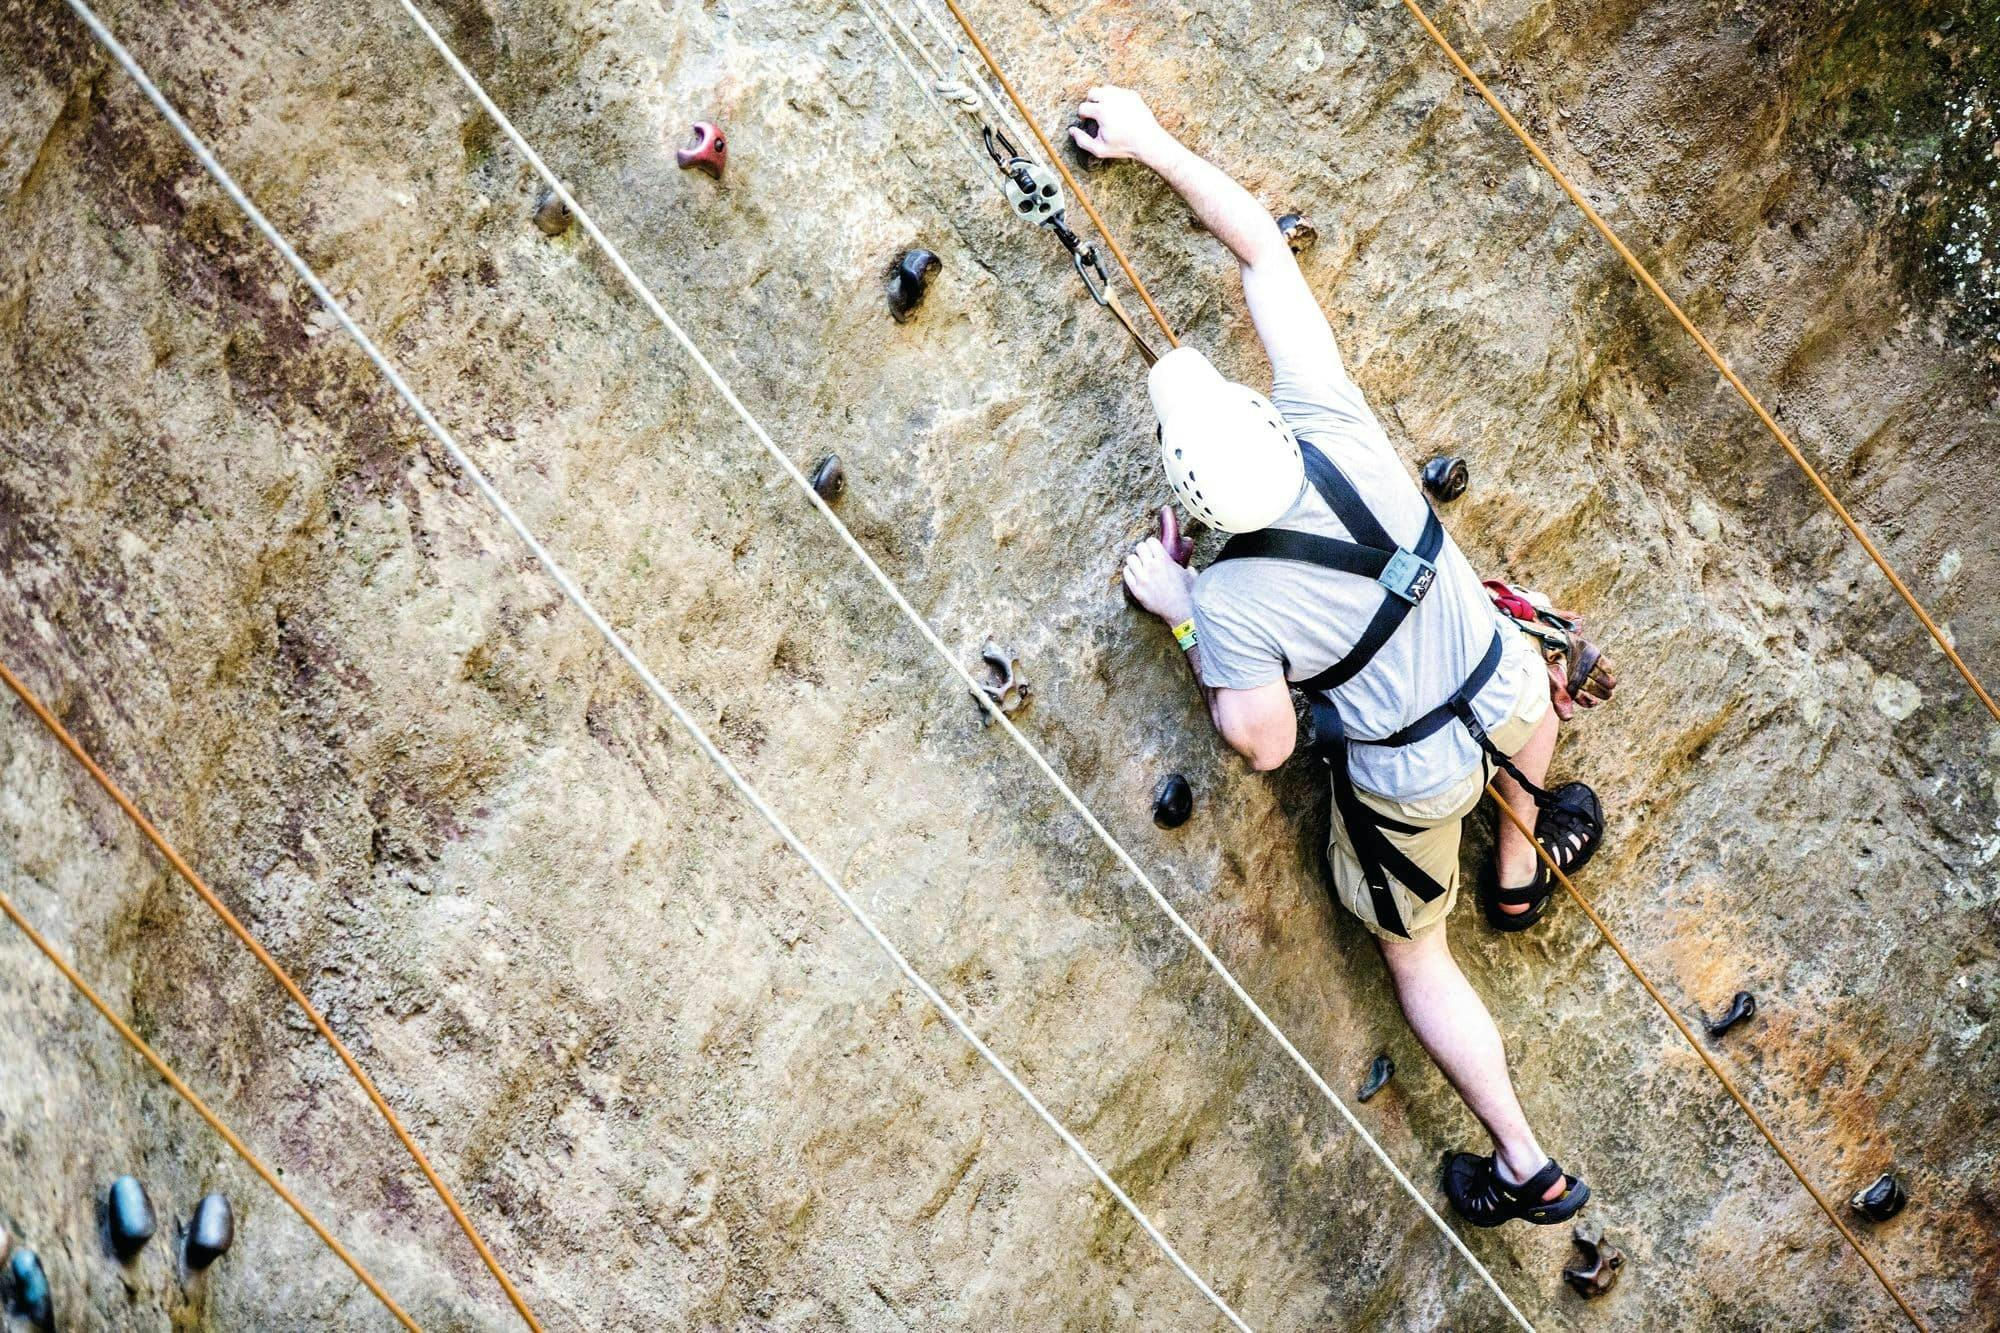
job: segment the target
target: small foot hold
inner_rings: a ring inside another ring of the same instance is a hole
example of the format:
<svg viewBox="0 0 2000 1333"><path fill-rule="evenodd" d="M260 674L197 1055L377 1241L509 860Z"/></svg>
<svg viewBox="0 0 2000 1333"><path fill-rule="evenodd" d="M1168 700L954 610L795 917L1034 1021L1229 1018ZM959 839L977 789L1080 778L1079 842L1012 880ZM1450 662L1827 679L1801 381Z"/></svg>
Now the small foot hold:
<svg viewBox="0 0 2000 1333"><path fill-rule="evenodd" d="M1286 213L1276 219L1277 225L1284 236L1293 255L1301 254L1310 249L1316 243L1317 231L1310 219L1299 213Z"/></svg>
<svg viewBox="0 0 2000 1333"><path fill-rule="evenodd" d="M1469 487L1469 468L1464 458L1440 455L1427 460L1422 470L1421 478L1424 489L1440 503L1449 503L1461 497Z"/></svg>
<svg viewBox="0 0 2000 1333"><path fill-rule="evenodd" d="M232 1246L234 1238L233 1211L225 1195L217 1192L206 1195L198 1204L188 1226L184 1244L184 1258L187 1268L192 1271L204 1270L223 1256Z"/></svg>
<svg viewBox="0 0 2000 1333"><path fill-rule="evenodd" d="M810 476L810 484L815 493L824 501L831 503L843 493L845 484L844 467L837 453L829 453L820 459Z"/></svg>
<svg viewBox="0 0 2000 1333"><path fill-rule="evenodd" d="M155 1213L143 1184L129 1174L114 1179L107 1192L105 1208L106 1235L114 1252L120 1260L129 1262L145 1245L156 1232Z"/></svg>
<svg viewBox="0 0 2000 1333"><path fill-rule="evenodd" d="M1025 705L1031 695L1031 689L1022 677L1018 657L989 638L981 650L981 658L999 676L996 683L982 684L981 689L986 699L990 700L1003 715L1012 715ZM982 725L991 725L992 714L983 710Z"/></svg>
<svg viewBox="0 0 2000 1333"><path fill-rule="evenodd" d="M723 177L727 159L727 140L722 130L714 122L700 121L692 125L690 142L676 153L676 161L681 168L700 170L719 180Z"/></svg>
<svg viewBox="0 0 2000 1333"><path fill-rule="evenodd" d="M54 1327L52 1294L45 1270L37 1252L30 1248L22 1247L14 1250L9 1258L6 1271L9 1293L5 1308L37 1333L49 1333Z"/></svg>
<svg viewBox="0 0 2000 1333"><path fill-rule="evenodd" d="M1719 1038L1736 1026L1754 1017L1757 1011L1756 997L1750 992L1741 990L1735 994L1727 1011L1713 1019L1704 1018L1706 1029L1711 1038Z"/></svg>
<svg viewBox="0 0 2000 1333"><path fill-rule="evenodd" d="M1394 1075L1395 1067L1392 1058L1384 1052L1375 1057L1366 1080L1356 1096L1359 1102L1366 1103L1384 1089Z"/></svg>
<svg viewBox="0 0 2000 1333"><path fill-rule="evenodd" d="M1593 1218L1578 1222L1573 1231L1573 1239L1582 1253L1582 1263L1563 1269L1563 1277L1582 1297L1591 1298L1602 1296L1612 1289L1627 1258L1621 1248L1608 1243L1602 1225Z"/></svg>
<svg viewBox="0 0 2000 1333"><path fill-rule="evenodd" d="M1901 1182L1893 1172L1884 1172L1876 1181L1851 1197L1850 1206L1855 1212L1874 1222L1886 1221L1900 1213L1907 1203L1907 1194Z"/></svg>
<svg viewBox="0 0 2000 1333"><path fill-rule="evenodd" d="M545 235L552 237L561 235L569 229L573 219L569 208L554 190L545 190L539 198L532 217L533 224Z"/></svg>
<svg viewBox="0 0 2000 1333"><path fill-rule="evenodd" d="M1152 818L1156 825L1163 829L1174 829L1184 824L1191 817L1194 799L1191 785L1181 773L1170 773L1156 784L1153 795Z"/></svg>
<svg viewBox="0 0 2000 1333"><path fill-rule="evenodd" d="M892 318L899 323L907 322L914 316L924 300L931 280L941 270L942 262L934 253L922 248L912 248L902 253L892 265L886 283L887 298Z"/></svg>

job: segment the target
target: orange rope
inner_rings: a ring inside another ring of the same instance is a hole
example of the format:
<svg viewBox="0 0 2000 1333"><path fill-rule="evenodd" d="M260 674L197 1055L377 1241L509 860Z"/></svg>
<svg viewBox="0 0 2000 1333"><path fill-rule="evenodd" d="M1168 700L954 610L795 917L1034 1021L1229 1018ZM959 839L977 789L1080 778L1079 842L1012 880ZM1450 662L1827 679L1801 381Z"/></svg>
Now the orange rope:
<svg viewBox="0 0 2000 1333"><path fill-rule="evenodd" d="M1083 208L1128 280L1158 324L1170 347L1179 347L1179 342L1172 328L1078 181L1043 131L1035 118L974 27L957 0L944 0L986 66L998 82L1019 115L1036 139L1050 162L1060 174L1071 194Z"/></svg>
<svg viewBox="0 0 2000 1333"><path fill-rule="evenodd" d="M0 891L0 914L4 914L146 1061L295 1213L410 1333L421 1333L421 1329L359 1262L275 1175L140 1036L133 1031L45 938L28 923L5 893Z"/></svg>
<svg viewBox="0 0 2000 1333"><path fill-rule="evenodd" d="M1992 717L2000 722L2000 706L1936 622L1809 461L1704 334L1667 293L1644 264L1629 249L1542 148L1498 100L1415 0L1402 1L1456 68L1582 212L1643 285L1661 303L1741 397L1910 608Z"/></svg>
<svg viewBox="0 0 2000 1333"><path fill-rule="evenodd" d="M1486 790L1505 816L1537 852L1543 863L1588 917L1634 977L1648 993L1808 1193L1917 1329L1927 1331L1927 1326L1821 1191L1809 1180L1790 1152L1784 1147L1710 1052L1698 1041L1688 1025L1644 973L1587 899L1583 896L1534 835L1533 830L1489 782Z"/></svg>
<svg viewBox="0 0 2000 1333"><path fill-rule="evenodd" d="M347 1068L456 1221L523 1320L537 1333L542 1328L466 1213L360 1064L281 964L277 962L33 692L0 661L0 678L59 742L64 746L205 904L253 955L282 987Z"/></svg>

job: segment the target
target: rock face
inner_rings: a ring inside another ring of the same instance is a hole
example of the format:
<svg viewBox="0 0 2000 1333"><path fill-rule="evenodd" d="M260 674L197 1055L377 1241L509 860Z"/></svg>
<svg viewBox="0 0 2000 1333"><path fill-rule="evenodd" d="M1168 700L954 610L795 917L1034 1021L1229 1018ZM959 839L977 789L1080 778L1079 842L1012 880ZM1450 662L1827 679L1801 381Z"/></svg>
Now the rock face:
<svg viewBox="0 0 2000 1333"><path fill-rule="evenodd" d="M0 649L286 962L375 1074L553 1329L1203 1329L1212 1313L675 733L56 0L1 9ZM1760 1011L1719 1053L1834 1200L1896 1165L1914 1203L1866 1238L1936 1327L1976 1325L2000 1305L1996 923L2000 733L1744 410L1394 4L1229 4L973 6L1047 127L1094 81L1136 84L1194 144L1322 233L1305 262L1357 375L1407 460L1461 453L1480 479L1449 520L1476 563L1587 613L1624 666L1617 705L1576 724L1557 761L1605 795L1613 830L1582 885L1689 1021L1749 989ZM531 222L542 189L393 3L110 4L104 16L634 643L923 970L1097 1153L1203 1273L1260 1329L1503 1327L1493 1299L888 605L575 226L551 238ZM426 10L802 468L835 449L847 466L841 514L968 664L989 636L1018 652L1036 697L1017 719L1337 1087L1386 1050L1402 1073L1362 1114L1412 1176L1480 1134L1401 1023L1373 948L1316 882L1325 796L1305 769L1252 775L1212 739L1168 635L1131 611L1109 578L1162 495L1139 364L1045 237L1024 231L850 4L452 3ZM1496 2L1439 18L1770 403L1989 679L2000 679L2000 553L1991 262L1963 248L1992 214L1994 6ZM0 886L252 1142L428 1328L511 1327L503 1298L329 1053L61 751L10 700L0 732ZM1629 1278L1586 1317L1613 1328L1890 1328L1895 1310L1571 903L1519 939L1455 916L1455 948L1507 1033L1526 1109L1632 1256ZM383 1327L364 1291L11 931L0 931L0 1224L43 1254L68 1327ZM1266 373L1222 252L1140 168L1107 165L1089 187L1185 337L1253 383ZM94 1183L132 1168L169 1217L225 1190L247 1244L190 1288L157 1244L126 1270L96 1257ZM1532 1319L1577 1320L1565 1228L1467 1235ZM916 244L944 261L915 319L890 320L881 275ZM692 121L724 125L734 161L720 182L673 163ZM1201 817L1170 833L1149 820L1152 780L1172 769L1202 792Z"/></svg>

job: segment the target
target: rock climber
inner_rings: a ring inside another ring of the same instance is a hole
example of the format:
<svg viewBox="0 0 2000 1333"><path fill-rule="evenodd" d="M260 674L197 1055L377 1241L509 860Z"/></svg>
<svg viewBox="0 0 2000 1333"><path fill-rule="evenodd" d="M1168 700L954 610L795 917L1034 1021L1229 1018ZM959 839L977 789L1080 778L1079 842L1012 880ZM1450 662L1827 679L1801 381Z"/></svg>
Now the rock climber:
<svg viewBox="0 0 2000 1333"><path fill-rule="evenodd" d="M1136 159L1161 176L1238 261L1246 302L1274 372L1270 399L1222 377L1197 349L1182 347L1163 355L1148 378L1164 465L1182 507L1231 539L1199 576L1150 538L1128 555L1122 577L1133 599L1174 630L1221 738L1259 771L1275 769L1302 746L1328 764L1333 788L1329 873L1338 900L1375 935L1407 1021L1492 1139L1492 1154L1449 1154L1442 1179L1450 1204L1472 1224L1561 1223L1582 1208L1591 1190L1544 1151L1517 1100L1497 1026L1449 952L1445 921L1456 899L1461 826L1490 778L1566 874L1585 865L1603 834L1600 803L1584 783L1541 789L1558 734L1549 667L1535 640L1502 612L1430 509L1344 366L1332 332L1276 223L1246 189L1165 131L1137 93L1107 85L1089 89L1071 137L1094 157ZM1504 820L1479 892L1486 919L1498 930L1523 930L1543 916L1553 886L1532 844ZM1594 650L1570 654L1565 683L1586 706L1609 694L1611 671ZM1295 686L1306 698L1303 722L1291 699Z"/></svg>

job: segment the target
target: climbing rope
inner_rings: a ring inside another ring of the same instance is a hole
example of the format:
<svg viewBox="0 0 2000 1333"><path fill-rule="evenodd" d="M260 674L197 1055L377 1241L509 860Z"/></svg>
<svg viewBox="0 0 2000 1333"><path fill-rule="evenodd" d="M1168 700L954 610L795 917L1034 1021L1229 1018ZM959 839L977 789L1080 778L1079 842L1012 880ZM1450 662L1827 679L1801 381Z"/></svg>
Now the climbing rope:
<svg viewBox="0 0 2000 1333"><path fill-rule="evenodd" d="M0 679L86 771L218 919L234 934L279 984L332 1049L390 1128L471 1243L524 1321L538 1333L542 1328L478 1231L370 1077L282 965L264 947L88 753L36 695L1 661Z"/></svg>
<svg viewBox="0 0 2000 1333"><path fill-rule="evenodd" d="M1250 1333L1250 1326L1187 1262L1082 1143L1043 1104L1005 1061L992 1051L944 996L922 977L839 880L800 839L606 619L434 415L376 344L354 321L313 270L247 196L144 71L82 0L65 1L140 88L224 193L264 237L394 389L459 470L488 503L563 594L747 803L824 885L902 975L1062 1141L1189 1282L1236 1328ZM563 190L563 199L582 221L582 214Z"/></svg>
<svg viewBox="0 0 2000 1333"><path fill-rule="evenodd" d="M632 291L676 341L770 457L789 478L913 628L968 689L976 701L1046 779L1257 1022L1325 1098L1438 1231L1483 1280L1519 1326L1533 1328L1484 1264L1473 1254L1318 1071L1172 904L1127 850L970 673L775 441L596 223L411 0L397 1L478 103L590 237Z"/></svg>
<svg viewBox="0 0 2000 1333"><path fill-rule="evenodd" d="M409 1333L422 1333L420 1328L369 1272L274 1173L207 1105L159 1054L134 1031L76 971L65 957L27 921L7 894L0 891L0 911L182 1099L240 1156L245 1163L289 1206L316 1236L345 1264L386 1309Z"/></svg>
<svg viewBox="0 0 2000 1333"><path fill-rule="evenodd" d="M1807 1192L1916 1328L1927 1331L1927 1327L1904 1296L1825 1196L1804 1173L1800 1165L1747 1100L1730 1077L1623 946L1588 899L1581 894L1519 814L1489 782L1486 790L1504 815L1537 852L1538 856L1605 939L1633 976L1648 993Z"/></svg>
<svg viewBox="0 0 2000 1333"><path fill-rule="evenodd" d="M1994 720L2000 722L2000 705L1957 651L1953 643L1811 463L1727 361L1536 141L1490 90L1415 0L1402 2L1465 79L1554 180L1643 285L1657 299L1731 385L1903 599Z"/></svg>

